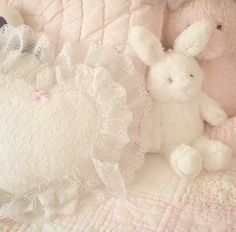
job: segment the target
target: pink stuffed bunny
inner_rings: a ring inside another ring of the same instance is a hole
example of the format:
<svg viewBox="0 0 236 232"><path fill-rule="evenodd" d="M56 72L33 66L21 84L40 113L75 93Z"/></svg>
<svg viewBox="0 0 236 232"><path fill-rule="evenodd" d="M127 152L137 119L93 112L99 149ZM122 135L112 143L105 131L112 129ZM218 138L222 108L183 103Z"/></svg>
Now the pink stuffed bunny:
<svg viewBox="0 0 236 232"><path fill-rule="evenodd" d="M195 21L199 19L206 19L211 21L215 29L207 46L207 49L198 56L198 58L205 73L204 89L208 94L217 100L225 110L230 118L219 128L208 128L208 132L211 137L215 139L219 139L232 147L236 154L236 70L236 1L234 0L169 0L169 8L166 13L164 29L164 40L167 46L172 46L176 38L181 32Z"/></svg>

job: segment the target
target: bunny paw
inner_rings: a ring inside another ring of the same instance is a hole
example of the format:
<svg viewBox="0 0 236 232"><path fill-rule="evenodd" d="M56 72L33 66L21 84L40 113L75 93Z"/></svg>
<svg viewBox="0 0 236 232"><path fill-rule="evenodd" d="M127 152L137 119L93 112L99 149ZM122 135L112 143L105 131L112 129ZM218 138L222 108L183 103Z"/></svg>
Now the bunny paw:
<svg viewBox="0 0 236 232"><path fill-rule="evenodd" d="M214 111L212 111L212 117L210 122L212 126L221 126L227 119L227 115L223 110L219 109L218 109Z"/></svg>
<svg viewBox="0 0 236 232"><path fill-rule="evenodd" d="M204 155L203 162L204 168L209 171L218 171L227 169L229 167L231 160L232 152L231 154L231 149L224 144L218 141L211 140L209 145L207 153Z"/></svg>

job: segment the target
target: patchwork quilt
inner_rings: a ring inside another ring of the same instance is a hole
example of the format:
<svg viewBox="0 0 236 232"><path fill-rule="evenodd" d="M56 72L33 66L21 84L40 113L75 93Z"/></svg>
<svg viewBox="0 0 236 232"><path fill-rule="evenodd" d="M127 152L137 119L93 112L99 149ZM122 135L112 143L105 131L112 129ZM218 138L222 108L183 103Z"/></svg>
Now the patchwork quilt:
<svg viewBox="0 0 236 232"><path fill-rule="evenodd" d="M194 180L189 182L185 182L177 177L160 157L151 155L147 155L145 164L143 168L138 174L136 183L129 187L126 199L116 196L112 196L108 197L101 202L97 203L97 199L88 199L82 203L76 215L58 218L51 222L44 225L42 231L46 232L50 231L63 232L91 232L95 231L104 232L116 231L120 232L147 231L152 232L156 231L161 232L170 232L174 231L183 232L189 231L193 232L197 231L204 232L220 232L224 231L231 232L236 231L236 160L229 171L215 174L208 174L204 172ZM26 225L14 224L11 222L1 222L0 227L1 231L37 231L40 225Z"/></svg>

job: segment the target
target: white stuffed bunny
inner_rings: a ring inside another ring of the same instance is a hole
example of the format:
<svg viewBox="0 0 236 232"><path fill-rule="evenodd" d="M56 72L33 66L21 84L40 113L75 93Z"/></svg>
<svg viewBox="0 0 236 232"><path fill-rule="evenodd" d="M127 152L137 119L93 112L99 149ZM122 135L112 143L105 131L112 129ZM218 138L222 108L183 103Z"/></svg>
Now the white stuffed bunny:
<svg viewBox="0 0 236 232"><path fill-rule="evenodd" d="M208 41L212 30L211 24L207 21L203 20L199 20L190 26L181 33L176 40L173 49L165 52L162 47L161 42L149 31L143 27L137 26L132 29L129 38L129 42L140 58L145 63L150 66L149 74L147 82L149 90L153 98L153 121L152 148L150 152L156 153L160 152L164 154L174 171L183 178L194 178L201 170L203 165L207 171L216 171L226 169L229 165L231 158L231 150L225 145L217 141L211 140L204 134L204 121L214 126L221 125L227 118L226 114L214 99L211 98L202 91L203 76L203 72L197 61L194 57L198 55L204 48Z"/></svg>

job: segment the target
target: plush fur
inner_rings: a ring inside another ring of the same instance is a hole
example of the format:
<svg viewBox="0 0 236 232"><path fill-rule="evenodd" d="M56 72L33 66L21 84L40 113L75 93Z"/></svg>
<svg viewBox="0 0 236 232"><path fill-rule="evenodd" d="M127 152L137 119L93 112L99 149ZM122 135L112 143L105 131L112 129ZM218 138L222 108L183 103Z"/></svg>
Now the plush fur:
<svg viewBox="0 0 236 232"><path fill-rule="evenodd" d="M225 145L217 141L211 140L204 134L204 121L214 126L221 125L228 118L226 114L216 101L202 91L203 76L203 72L195 57L204 49L209 40L212 29L212 24L204 19L196 22L181 33L175 41L174 45L174 49L164 52L160 42L151 32L142 27L136 27L131 30L129 42L138 55L146 64L151 65L147 81L149 90L153 98L153 110L152 114L153 118L152 145L151 152L164 154L174 171L182 177L187 178L195 177L201 171L202 167L210 171L214 171L226 169L230 163L231 155L230 149Z"/></svg>
<svg viewBox="0 0 236 232"><path fill-rule="evenodd" d="M169 10L167 10L164 26L164 40L167 46L169 47L173 46L175 40L182 31L195 21L199 19L209 19L214 26L214 29L206 50L198 56L206 77L204 83L204 90L221 105L230 117L230 121L225 123L221 128L213 128L209 129L209 135L214 136L214 138L228 143L231 147L236 155L235 143L236 145L236 135L234 132L236 125L236 38L236 0L169 0ZM229 131L230 134L225 135L225 131ZM227 127L231 124L231 128Z"/></svg>

